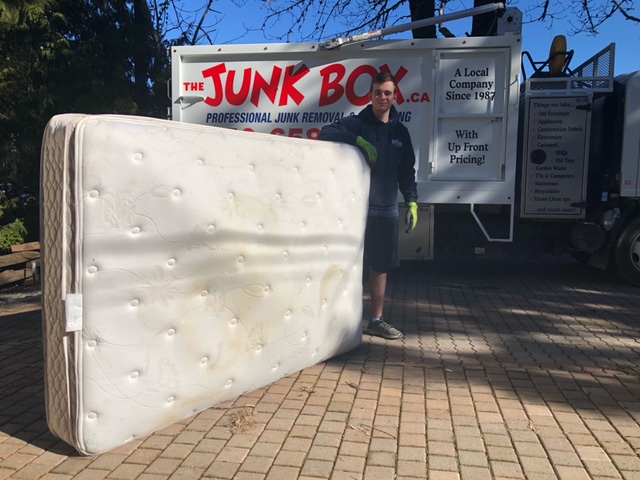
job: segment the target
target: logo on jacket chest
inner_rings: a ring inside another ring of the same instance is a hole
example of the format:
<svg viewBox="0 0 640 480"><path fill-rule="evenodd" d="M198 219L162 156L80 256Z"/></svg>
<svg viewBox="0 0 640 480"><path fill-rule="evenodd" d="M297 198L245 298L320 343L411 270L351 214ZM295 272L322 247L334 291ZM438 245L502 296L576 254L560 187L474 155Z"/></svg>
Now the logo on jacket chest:
<svg viewBox="0 0 640 480"><path fill-rule="evenodd" d="M397 139L392 139L391 142L394 147L398 148L402 148L403 146L403 144L401 140Z"/></svg>

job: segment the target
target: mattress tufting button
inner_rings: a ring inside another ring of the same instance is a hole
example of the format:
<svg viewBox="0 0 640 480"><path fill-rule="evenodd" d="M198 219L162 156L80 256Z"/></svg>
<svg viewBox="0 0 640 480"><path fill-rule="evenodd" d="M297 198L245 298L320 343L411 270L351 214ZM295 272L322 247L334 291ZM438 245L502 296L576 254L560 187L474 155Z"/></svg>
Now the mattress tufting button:
<svg viewBox="0 0 640 480"><path fill-rule="evenodd" d="M87 272L88 270L88 273L93 275L93 274L97 273L97 269L98 270L96 266L89 266Z"/></svg>
<svg viewBox="0 0 640 480"><path fill-rule="evenodd" d="M257 229L258 231L262 231L263 229L263 225L259 224L258 226L257 224Z"/></svg>
<svg viewBox="0 0 640 480"><path fill-rule="evenodd" d="M197 159L196 163L199 167L200 166L204 165L204 160L202 159Z"/></svg>
<svg viewBox="0 0 640 480"><path fill-rule="evenodd" d="M238 264L239 263L243 263L244 262L244 258L243 256L239 256L237 259Z"/></svg>
<svg viewBox="0 0 640 480"><path fill-rule="evenodd" d="M139 306L140 303L138 299L133 299L130 303L130 304L132 307L136 307Z"/></svg>
<svg viewBox="0 0 640 480"><path fill-rule="evenodd" d="M97 419L97 414L94 412L90 412L87 414L87 418L91 420L93 420Z"/></svg>
<svg viewBox="0 0 640 480"><path fill-rule="evenodd" d="M95 340L91 340L87 342L87 346L92 349L96 347L97 343Z"/></svg>
<svg viewBox="0 0 640 480"><path fill-rule="evenodd" d="M139 227L135 227L131 230L132 234L135 234L133 235L138 234L139 234L141 230Z"/></svg>
<svg viewBox="0 0 640 480"><path fill-rule="evenodd" d="M203 297L206 297L208 295L208 291L207 290L203 290L200 295Z"/></svg>
<svg viewBox="0 0 640 480"><path fill-rule="evenodd" d="M92 198L97 198L99 196L99 192L96 190L91 190L89 193L89 197Z"/></svg>
<svg viewBox="0 0 640 480"><path fill-rule="evenodd" d="M170 404L174 402L174 397L171 396L167 398L166 403Z"/></svg>
<svg viewBox="0 0 640 480"><path fill-rule="evenodd" d="M230 320L230 325L236 325L237 321L237 317L236 319L235 317Z"/></svg>
<svg viewBox="0 0 640 480"><path fill-rule="evenodd" d="M233 380L231 379L230 379L226 382L226 386L231 386L233 384Z"/></svg>
<svg viewBox="0 0 640 480"><path fill-rule="evenodd" d="M167 331L167 335L169 336L173 336L175 333L175 329L170 329Z"/></svg>
<svg viewBox="0 0 640 480"><path fill-rule="evenodd" d="M172 193L174 197L175 195L176 197L181 195L181 190L179 189L174 189Z"/></svg>
<svg viewBox="0 0 640 480"><path fill-rule="evenodd" d="M208 361L208 357L204 356L203 358L202 356L200 363L202 364L206 364Z"/></svg>
<svg viewBox="0 0 640 480"><path fill-rule="evenodd" d="M133 154L133 160L137 161L141 161L143 157L142 153L138 153L140 152Z"/></svg>
<svg viewBox="0 0 640 480"><path fill-rule="evenodd" d="M133 379L138 379L139 377L139 372L137 371L133 371L135 372L132 372L130 377Z"/></svg>
<svg viewBox="0 0 640 480"><path fill-rule="evenodd" d="M282 254L283 256L283 257L287 258L289 254L290 253L286 250L284 250Z"/></svg>
<svg viewBox="0 0 640 480"><path fill-rule="evenodd" d="M167 265L171 267L175 265L176 264L176 260L173 258L172 258L168 260Z"/></svg>
<svg viewBox="0 0 640 480"><path fill-rule="evenodd" d="M212 224L207 227L207 231L211 233L212 232L214 232L215 228L215 226L216 225Z"/></svg>
<svg viewBox="0 0 640 480"><path fill-rule="evenodd" d="M290 309L289 311L288 309L285 313L285 317L290 317L291 313Z"/></svg>

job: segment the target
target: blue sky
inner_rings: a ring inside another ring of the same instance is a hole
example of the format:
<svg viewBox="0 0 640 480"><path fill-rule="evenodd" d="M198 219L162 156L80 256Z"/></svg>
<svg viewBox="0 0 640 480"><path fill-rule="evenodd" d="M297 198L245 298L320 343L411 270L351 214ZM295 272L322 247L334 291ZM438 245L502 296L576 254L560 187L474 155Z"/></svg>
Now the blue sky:
<svg viewBox="0 0 640 480"><path fill-rule="evenodd" d="M548 57L551 41L555 35L564 34L567 38L567 48L575 51L571 66L576 67L611 43L616 43L615 75L640 70L640 24L625 20L620 14L606 22L597 36L582 34L571 36L572 26L566 21L557 20L552 23L535 23L523 23L523 49L530 52L535 61L543 61ZM258 6L262 3L247 0L240 9L233 3L217 4L224 17L218 26L219 30L216 37L216 43L244 44L249 43L271 43L275 40L266 40L260 29L266 11ZM447 24L448 28L457 36L463 36L470 28L470 19L462 19ZM410 33L404 33L385 37L385 39L410 38ZM245 26L255 30L239 38ZM461 8L472 6L472 2L459 1ZM338 35L338 27L335 33L320 40L326 40ZM272 37L277 35L278 25L270 33ZM631 12L638 16L639 12ZM287 27L283 24L282 31ZM453 8L446 12L452 12Z"/></svg>

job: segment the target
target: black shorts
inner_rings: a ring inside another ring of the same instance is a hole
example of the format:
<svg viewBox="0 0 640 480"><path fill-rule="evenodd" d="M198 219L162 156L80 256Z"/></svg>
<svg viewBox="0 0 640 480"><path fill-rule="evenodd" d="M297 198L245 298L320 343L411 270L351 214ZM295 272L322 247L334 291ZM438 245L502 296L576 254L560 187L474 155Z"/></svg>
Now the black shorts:
<svg viewBox="0 0 640 480"><path fill-rule="evenodd" d="M398 217L368 217L366 226L364 251L365 257L365 265L377 272L381 273L385 273L399 265L398 252Z"/></svg>

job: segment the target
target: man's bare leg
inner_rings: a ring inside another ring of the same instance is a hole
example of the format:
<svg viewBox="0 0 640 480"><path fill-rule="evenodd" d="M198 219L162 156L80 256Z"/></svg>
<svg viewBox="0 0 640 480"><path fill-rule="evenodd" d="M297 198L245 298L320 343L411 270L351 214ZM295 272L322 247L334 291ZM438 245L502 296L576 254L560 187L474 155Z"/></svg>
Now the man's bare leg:
<svg viewBox="0 0 640 480"><path fill-rule="evenodd" d="M369 271L369 283L371 298L371 318L379 318L383 316L383 310L387 279L387 273L376 272L370 268Z"/></svg>

